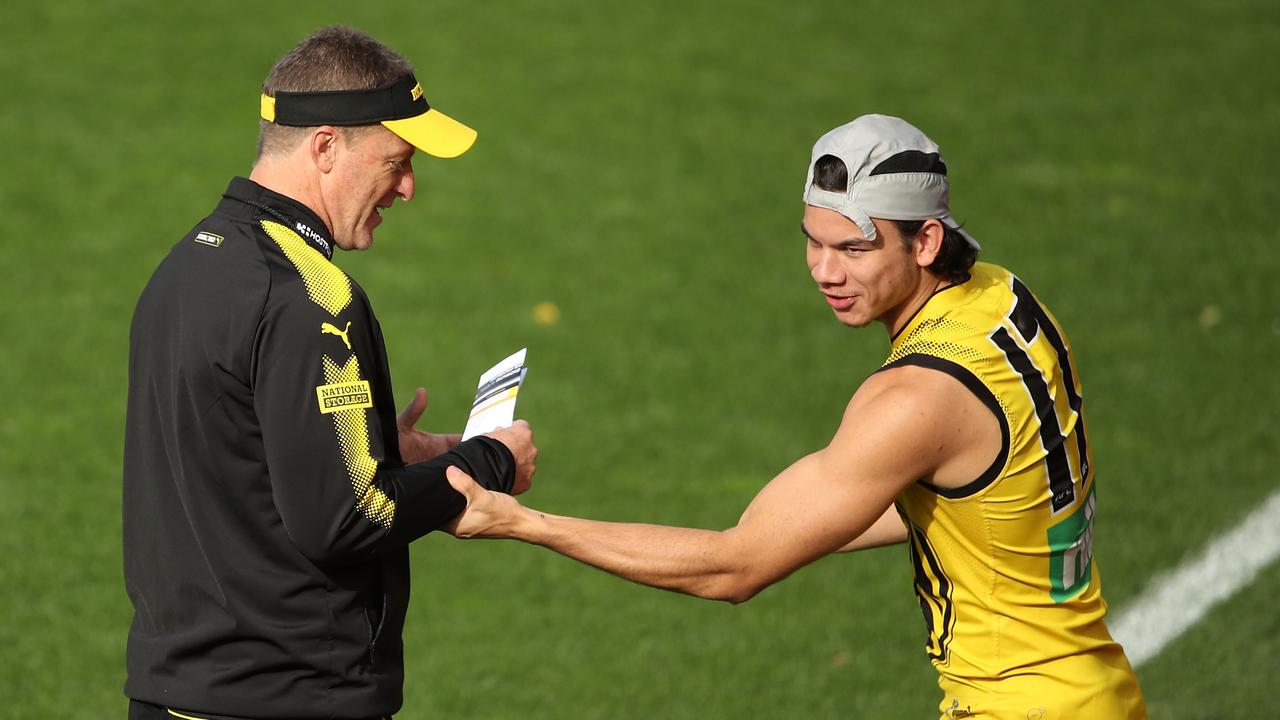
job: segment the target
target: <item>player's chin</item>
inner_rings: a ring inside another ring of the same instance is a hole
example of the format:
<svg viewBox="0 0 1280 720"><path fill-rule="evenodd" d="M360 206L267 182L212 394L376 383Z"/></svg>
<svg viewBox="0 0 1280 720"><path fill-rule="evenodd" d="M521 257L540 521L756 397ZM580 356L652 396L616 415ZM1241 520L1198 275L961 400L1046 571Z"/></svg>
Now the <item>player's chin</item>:
<svg viewBox="0 0 1280 720"><path fill-rule="evenodd" d="M352 250L367 250L373 245L373 227L366 226L353 233L352 240Z"/></svg>
<svg viewBox="0 0 1280 720"><path fill-rule="evenodd" d="M359 250L367 250L373 243L373 236L376 229L382 222L382 217L376 212L369 215L365 222L360 225L353 234L353 241L354 249Z"/></svg>
<svg viewBox="0 0 1280 720"><path fill-rule="evenodd" d="M853 312L848 310L843 311L833 310L833 313L837 320L848 327L857 328L865 327L871 324L872 318L867 317L865 314Z"/></svg>

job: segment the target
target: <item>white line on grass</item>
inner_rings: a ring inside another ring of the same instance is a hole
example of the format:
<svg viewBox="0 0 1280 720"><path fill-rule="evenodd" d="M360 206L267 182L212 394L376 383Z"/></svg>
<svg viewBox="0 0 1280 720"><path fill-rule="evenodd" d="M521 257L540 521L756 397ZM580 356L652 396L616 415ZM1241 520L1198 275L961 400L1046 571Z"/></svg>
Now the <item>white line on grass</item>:
<svg viewBox="0 0 1280 720"><path fill-rule="evenodd" d="M1280 556L1280 491L1277 491L1233 529L1215 539L1196 557L1170 572L1154 578L1143 593L1127 606L1114 623L1109 623L1114 638L1123 645L1131 664L1136 667L1159 654L1163 648L1200 620L1210 609L1252 582L1258 572Z"/></svg>

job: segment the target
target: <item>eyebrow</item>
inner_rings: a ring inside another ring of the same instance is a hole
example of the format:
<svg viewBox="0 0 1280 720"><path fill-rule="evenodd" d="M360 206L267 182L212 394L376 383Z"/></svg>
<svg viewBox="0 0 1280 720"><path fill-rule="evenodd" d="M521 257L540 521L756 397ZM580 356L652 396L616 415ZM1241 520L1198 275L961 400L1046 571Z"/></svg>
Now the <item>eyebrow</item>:
<svg viewBox="0 0 1280 720"><path fill-rule="evenodd" d="M851 237L833 244L836 249L860 248L870 248L875 246L875 242L865 238L859 237ZM819 242L808 232L802 220L800 227L802 234L807 238L815 242Z"/></svg>

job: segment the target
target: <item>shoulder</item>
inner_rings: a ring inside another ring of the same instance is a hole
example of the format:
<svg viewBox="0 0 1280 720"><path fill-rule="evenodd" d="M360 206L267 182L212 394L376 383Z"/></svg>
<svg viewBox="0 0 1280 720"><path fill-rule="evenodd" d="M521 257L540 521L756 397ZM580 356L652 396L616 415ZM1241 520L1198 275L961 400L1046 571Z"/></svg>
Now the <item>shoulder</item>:
<svg viewBox="0 0 1280 720"><path fill-rule="evenodd" d="M245 223L215 212L198 222L174 245L153 274L152 283L171 283L173 291L193 300L202 313L211 313L229 304L235 306L253 297L256 291L264 289L268 281L267 268L252 229Z"/></svg>
<svg viewBox="0 0 1280 720"><path fill-rule="evenodd" d="M860 386L851 399L846 411L846 416L851 412L861 413L870 411L904 413L910 416L917 415L924 421L937 412L946 412L949 404L963 397L967 391L961 381L945 362L903 363L887 367L874 373Z"/></svg>
<svg viewBox="0 0 1280 720"><path fill-rule="evenodd" d="M949 443L938 442L945 429L953 402L960 402L963 387L944 374L920 367L906 366L875 373L860 386L849 402L832 441L820 454L833 470L893 484L898 489L932 473L946 459Z"/></svg>
<svg viewBox="0 0 1280 720"><path fill-rule="evenodd" d="M957 443L958 425L975 416L975 406L982 410L973 393L952 375L922 366L904 365L876 372L862 384L850 400L831 443L823 452L836 464L857 463L859 473L882 478L902 487L922 478L929 478L961 452L963 443Z"/></svg>
<svg viewBox="0 0 1280 720"><path fill-rule="evenodd" d="M264 219L256 233L273 274L273 287L278 287L277 293L284 299L292 300L303 297L329 314L336 317L351 305L366 305L366 297L361 289L342 269L311 246L294 231L279 223Z"/></svg>

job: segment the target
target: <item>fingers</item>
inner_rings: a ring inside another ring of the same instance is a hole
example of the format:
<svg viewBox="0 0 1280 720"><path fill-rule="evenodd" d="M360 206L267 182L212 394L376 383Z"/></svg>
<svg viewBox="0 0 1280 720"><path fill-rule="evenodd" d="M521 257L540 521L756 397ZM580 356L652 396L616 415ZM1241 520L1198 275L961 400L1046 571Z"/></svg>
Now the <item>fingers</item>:
<svg viewBox="0 0 1280 720"><path fill-rule="evenodd" d="M397 424L402 428L412 428L421 417L427 407L428 399L427 391L420 386L415 392L414 397L406 407L401 411L397 417Z"/></svg>
<svg viewBox="0 0 1280 720"><path fill-rule="evenodd" d="M446 479L457 492L463 495L466 502L464 510L455 517L444 529L451 534L459 538L466 538L471 536L471 532L463 527L464 519L468 517L475 499L473 493L478 489L473 480L463 471L457 467L452 465L446 468Z"/></svg>
<svg viewBox="0 0 1280 720"><path fill-rule="evenodd" d="M473 478L459 468L451 465L446 470L446 478L452 487L467 498L469 504L476 493L483 490L475 483Z"/></svg>
<svg viewBox="0 0 1280 720"><path fill-rule="evenodd" d="M509 426L495 429L484 434L508 444L517 443L527 443L532 444L532 430L530 424L525 420L521 419L517 419Z"/></svg>
<svg viewBox="0 0 1280 720"><path fill-rule="evenodd" d="M510 494L518 495L530 489L536 468L538 449L534 441L531 427L526 420L516 420L511 426L494 430L485 434L504 444L511 452L516 465L513 486Z"/></svg>

